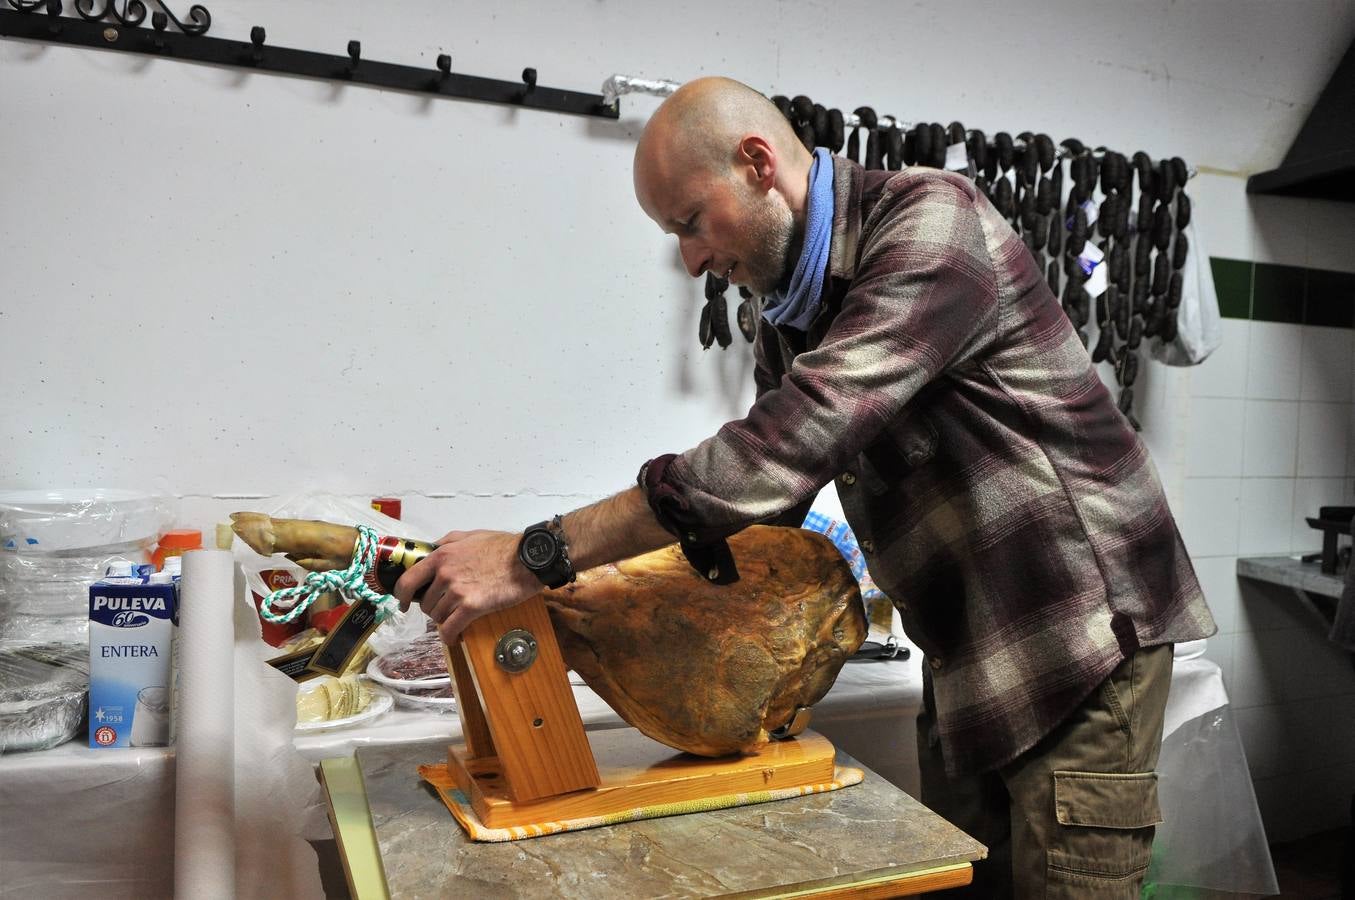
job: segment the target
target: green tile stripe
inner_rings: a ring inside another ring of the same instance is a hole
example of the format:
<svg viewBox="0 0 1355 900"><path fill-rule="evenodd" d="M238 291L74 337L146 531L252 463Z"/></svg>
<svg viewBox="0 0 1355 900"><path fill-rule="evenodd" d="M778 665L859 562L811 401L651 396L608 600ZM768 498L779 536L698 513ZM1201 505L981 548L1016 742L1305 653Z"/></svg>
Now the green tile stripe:
<svg viewBox="0 0 1355 900"><path fill-rule="evenodd" d="M1263 263L1257 263L1253 269L1251 318L1256 321L1264 321L1293 324L1302 324L1304 319L1304 305L1306 281L1306 272L1303 268Z"/></svg>
<svg viewBox="0 0 1355 900"><path fill-rule="evenodd" d="M1355 273L1340 272L1216 257L1211 257L1210 262L1221 314L1225 318L1332 327L1355 328Z"/></svg>
<svg viewBox="0 0 1355 900"><path fill-rule="evenodd" d="M1250 319L1253 262L1247 261L1215 257L1211 257L1210 263L1221 315L1228 318Z"/></svg>
<svg viewBox="0 0 1355 900"><path fill-rule="evenodd" d="M1351 328L1355 326L1355 273L1337 272L1316 269L1307 271L1306 299L1304 320L1306 324Z"/></svg>

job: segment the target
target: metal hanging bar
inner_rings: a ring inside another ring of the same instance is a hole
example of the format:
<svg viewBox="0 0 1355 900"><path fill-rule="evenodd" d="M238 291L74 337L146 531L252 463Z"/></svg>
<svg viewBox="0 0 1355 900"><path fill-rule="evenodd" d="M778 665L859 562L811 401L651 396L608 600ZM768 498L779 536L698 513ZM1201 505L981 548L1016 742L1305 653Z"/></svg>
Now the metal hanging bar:
<svg viewBox="0 0 1355 900"><path fill-rule="evenodd" d="M62 16L63 0L5 0L11 9L0 9L0 36L117 51L273 73L334 80L436 96L512 105L532 109L613 119L619 118L619 103L604 103L601 95L540 86L535 68L524 68L520 82L500 80L451 72L451 56L439 55L435 69L364 59L360 41L349 41L344 56L268 45L264 28L254 26L249 43L204 36L211 23L210 13L200 4L193 5L184 21L175 16L163 0L147 0L161 8L152 13L152 28L138 27L145 20L147 7L141 0L125 0L121 8L115 0L75 0L76 16Z"/></svg>
<svg viewBox="0 0 1355 900"><path fill-rule="evenodd" d="M617 103L620 96L630 93L640 93L668 97L680 87L681 83L669 80L647 79L618 74L614 74L605 80L602 87L603 102L608 105ZM876 130L883 132L895 126L901 131L909 131L918 124L887 115L877 116ZM844 131L862 127L861 119L854 113L843 113ZM1055 159L1070 159L1073 155L1065 146L1057 145L1055 151ZM1012 140L1014 149L1023 152L1027 146L1027 141L1017 138ZM1188 169L1188 178L1196 177L1197 169L1191 165ZM1100 148L1092 151L1099 160L1104 154L1104 150ZM990 139L987 144L993 145Z"/></svg>
<svg viewBox="0 0 1355 900"><path fill-rule="evenodd" d="M680 82L660 79L646 79L616 74L606 79L602 86L603 103L608 106L616 104L621 95L631 93L641 93L666 97L670 95L680 87Z"/></svg>

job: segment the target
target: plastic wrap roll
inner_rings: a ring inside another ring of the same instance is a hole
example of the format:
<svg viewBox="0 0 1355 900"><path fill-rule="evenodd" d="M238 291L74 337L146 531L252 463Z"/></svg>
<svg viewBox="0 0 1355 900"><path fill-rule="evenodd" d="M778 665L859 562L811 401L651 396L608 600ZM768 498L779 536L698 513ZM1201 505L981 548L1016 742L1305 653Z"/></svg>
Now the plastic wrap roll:
<svg viewBox="0 0 1355 900"><path fill-rule="evenodd" d="M231 898L235 896L234 772L234 559L229 551L203 550L185 553L183 563L178 658L175 829L175 896L198 898Z"/></svg>

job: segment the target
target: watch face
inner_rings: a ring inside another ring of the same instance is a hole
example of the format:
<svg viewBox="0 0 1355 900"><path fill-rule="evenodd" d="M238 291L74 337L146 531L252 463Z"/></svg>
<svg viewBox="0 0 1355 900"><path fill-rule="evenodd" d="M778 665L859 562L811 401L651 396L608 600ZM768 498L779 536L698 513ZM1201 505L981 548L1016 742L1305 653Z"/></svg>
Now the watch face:
<svg viewBox="0 0 1355 900"><path fill-rule="evenodd" d="M554 538L548 533L543 531L538 531L527 535L523 544L523 552L524 560L530 568L543 568L552 562L556 554L556 547Z"/></svg>

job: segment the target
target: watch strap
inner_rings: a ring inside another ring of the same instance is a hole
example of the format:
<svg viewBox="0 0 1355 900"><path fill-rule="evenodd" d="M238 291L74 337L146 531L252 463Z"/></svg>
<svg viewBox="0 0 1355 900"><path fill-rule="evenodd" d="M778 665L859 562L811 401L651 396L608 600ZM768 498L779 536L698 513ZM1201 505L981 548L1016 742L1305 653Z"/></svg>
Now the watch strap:
<svg viewBox="0 0 1355 900"><path fill-rule="evenodd" d="M568 543L564 535L561 516L556 515L553 519L535 524L525 530L519 546L519 558L546 588L554 589L576 580L576 573L568 554ZM540 567L532 565L522 549L532 534L540 532L548 534L555 543L555 552L553 560L548 564Z"/></svg>

